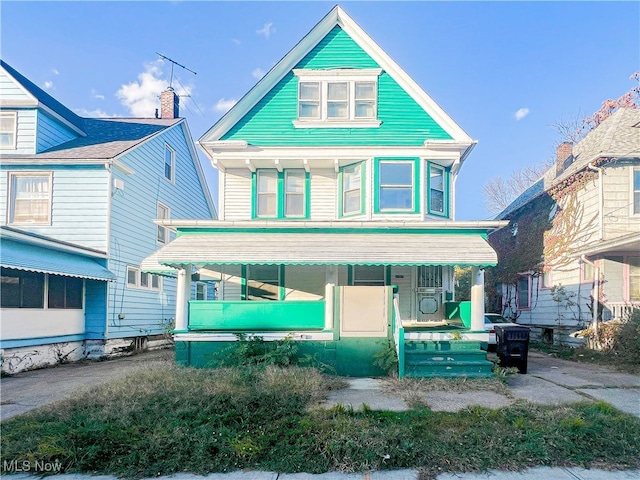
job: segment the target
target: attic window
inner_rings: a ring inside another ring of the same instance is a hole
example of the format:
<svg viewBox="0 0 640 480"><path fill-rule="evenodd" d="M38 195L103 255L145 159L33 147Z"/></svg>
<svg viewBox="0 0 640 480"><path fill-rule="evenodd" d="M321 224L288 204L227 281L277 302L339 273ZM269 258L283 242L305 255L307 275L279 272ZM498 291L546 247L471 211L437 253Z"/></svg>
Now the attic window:
<svg viewBox="0 0 640 480"><path fill-rule="evenodd" d="M351 69L317 70L295 69L294 73L298 78L298 118L292 122L296 128L367 128L378 127L381 123L377 118L377 82L382 69L369 69L361 70Z"/></svg>
<svg viewBox="0 0 640 480"><path fill-rule="evenodd" d="M16 144L17 112L0 112L0 149L16 149Z"/></svg>

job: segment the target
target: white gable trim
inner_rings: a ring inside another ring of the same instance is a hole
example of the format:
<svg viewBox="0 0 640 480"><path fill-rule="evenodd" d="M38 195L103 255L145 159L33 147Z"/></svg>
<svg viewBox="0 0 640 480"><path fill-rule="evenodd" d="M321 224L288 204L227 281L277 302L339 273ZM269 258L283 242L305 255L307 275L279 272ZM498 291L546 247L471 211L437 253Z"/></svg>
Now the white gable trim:
<svg viewBox="0 0 640 480"><path fill-rule="evenodd" d="M12 102L5 99L0 99L0 106L5 107L11 107L38 106L38 101L35 96L34 96L4 68L0 67L2 70L13 82L29 99L29 101Z"/></svg>
<svg viewBox="0 0 640 480"><path fill-rule="evenodd" d="M457 141L471 144L473 141L433 99L394 61L353 21L340 6L336 6L245 95L211 128L200 138L199 143L204 146L211 141L217 141L248 113L270 90L292 70L294 66L310 52L337 24L370 56L450 135Z"/></svg>

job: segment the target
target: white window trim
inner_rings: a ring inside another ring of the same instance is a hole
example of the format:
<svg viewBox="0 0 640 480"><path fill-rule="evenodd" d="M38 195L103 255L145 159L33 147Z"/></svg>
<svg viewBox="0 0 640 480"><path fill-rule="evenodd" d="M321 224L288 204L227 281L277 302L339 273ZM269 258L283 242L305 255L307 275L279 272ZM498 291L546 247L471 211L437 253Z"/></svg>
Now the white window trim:
<svg viewBox="0 0 640 480"><path fill-rule="evenodd" d="M320 118L298 119L292 121L295 128L372 128L381 126L381 121L377 119L379 102L377 97L378 91L378 78L383 69L363 69L359 70L349 69L315 70L309 69L293 69L294 74L298 79L298 88L297 101L299 105L299 82L318 82L320 86L320 97L319 102ZM327 117L328 89L328 83L348 83L348 97L349 119L331 119ZM373 82L376 86L375 111L375 118L355 118L355 82Z"/></svg>
<svg viewBox="0 0 640 480"><path fill-rule="evenodd" d="M159 292L162 291L162 277L158 275L147 273L149 280L149 286L141 286L141 274L143 273L140 268L141 267L128 265L126 269L126 287L130 289L142 290L149 291L155 291ZM136 279L135 284L129 282L129 271L134 271L136 275ZM153 287L153 277L158 277L158 287L156 288Z"/></svg>
<svg viewBox="0 0 640 480"><path fill-rule="evenodd" d="M635 195L634 182L635 172L639 172L640 168L631 167L630 170L631 174L630 175L630 195L629 212L629 216L636 217L640 217L640 212L634 212Z"/></svg>
<svg viewBox="0 0 640 480"><path fill-rule="evenodd" d="M172 184L175 184L176 168L176 151L169 145L165 143L165 148L163 152L163 175L164 179ZM171 153L171 178L167 178L166 173L166 152L168 149Z"/></svg>
<svg viewBox="0 0 640 480"><path fill-rule="evenodd" d="M305 218L307 214L306 209L307 200L306 195L307 195L306 188L306 171L303 169L285 169L283 179L284 183L283 188L282 209L284 218ZM302 214L287 214L287 196L289 195L298 196L302 198ZM298 175L302 174L302 193L287 192L287 177L293 173Z"/></svg>
<svg viewBox="0 0 640 480"><path fill-rule="evenodd" d="M44 226L52 224L52 196L53 184L52 180L53 172L9 172L7 179L8 183L7 190L9 192L7 206L7 223L10 225L25 225ZM40 177L48 177L49 188L48 189L48 207L49 209L48 220L44 222L14 221L15 200L13 188L13 177L25 177L27 176Z"/></svg>
<svg viewBox="0 0 640 480"><path fill-rule="evenodd" d="M362 179L365 174L366 162L360 162L348 165L342 167L342 184L340 185L339 192L342 196L341 202L342 208L341 216L345 217L350 216L360 215L364 213L363 204L363 198L364 193L363 188L363 183ZM360 168L360 175L357 188L353 188L349 190L345 189L347 169L352 168L356 168ZM346 212L346 193L357 191L359 192L359 206L357 210L352 212Z"/></svg>
<svg viewBox="0 0 640 480"><path fill-rule="evenodd" d="M13 111L14 112L0 112L0 117L13 117L13 144L4 146L0 145L1 150L17 150L17 127L18 125L17 112Z"/></svg>
<svg viewBox="0 0 640 480"><path fill-rule="evenodd" d="M280 202L278 184L278 171L274 169L258 169L256 173L255 202L255 214L256 218L278 218L279 204ZM262 196L275 196L275 213L271 214L267 213L262 215L259 210L260 198ZM260 192L259 189L261 175L265 175L269 177L275 175L275 191Z"/></svg>
<svg viewBox="0 0 640 480"><path fill-rule="evenodd" d="M206 282L195 282L195 293L194 291L195 296L194 300L207 300L208 295L207 294L208 286ZM203 288L203 294L204 298L200 299L198 299L198 288L199 286Z"/></svg>
<svg viewBox="0 0 640 480"><path fill-rule="evenodd" d="M160 225L156 225L157 229L156 230L156 242L163 245L169 243L169 235L170 233L168 228ZM157 207L156 216L160 208L164 208L166 211L166 216L164 219L171 219L171 211L170 207L163 203L158 200L156 209ZM165 241L160 241L158 233L164 229Z"/></svg>

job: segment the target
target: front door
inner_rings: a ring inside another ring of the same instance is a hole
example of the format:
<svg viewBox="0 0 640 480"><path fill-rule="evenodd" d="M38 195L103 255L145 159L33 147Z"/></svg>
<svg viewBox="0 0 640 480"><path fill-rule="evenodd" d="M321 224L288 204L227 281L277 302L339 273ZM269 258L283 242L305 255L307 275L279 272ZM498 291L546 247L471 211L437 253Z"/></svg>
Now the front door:
<svg viewBox="0 0 640 480"><path fill-rule="evenodd" d="M417 320L420 322L427 322L443 320L444 316L442 301L442 266L419 266L418 269L416 295L417 306L416 310L417 314Z"/></svg>

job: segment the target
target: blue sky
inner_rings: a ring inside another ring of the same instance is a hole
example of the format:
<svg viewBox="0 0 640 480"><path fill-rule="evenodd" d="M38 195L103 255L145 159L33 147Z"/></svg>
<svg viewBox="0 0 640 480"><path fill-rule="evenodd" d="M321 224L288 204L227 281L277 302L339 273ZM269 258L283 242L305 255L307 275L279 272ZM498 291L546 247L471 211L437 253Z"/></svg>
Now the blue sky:
<svg viewBox="0 0 640 480"><path fill-rule="evenodd" d="M481 189L490 178L551 159L558 136L551 124L593 113L606 98L616 98L634 86L629 76L640 67L640 2L345 2L340 5L471 137L480 141L462 170L457 183L457 220L473 220L491 218L483 204ZM196 76L176 66L174 88L186 88L192 97L182 100L181 115L186 117L195 141L216 122L233 102L240 98L334 6L332 2L18 2L2 1L0 50L3 59L77 113L88 116L153 116L155 95L167 86L170 64L158 61L158 51L197 72ZM217 197L217 176L202 154L211 189Z"/></svg>

